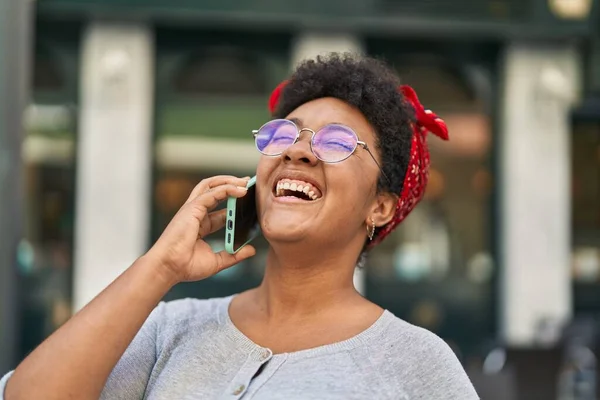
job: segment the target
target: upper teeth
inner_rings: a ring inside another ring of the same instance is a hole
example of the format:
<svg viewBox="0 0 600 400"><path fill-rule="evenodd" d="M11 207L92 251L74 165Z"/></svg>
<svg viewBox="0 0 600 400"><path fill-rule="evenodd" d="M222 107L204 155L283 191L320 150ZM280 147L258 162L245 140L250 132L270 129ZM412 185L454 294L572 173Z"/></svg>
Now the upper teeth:
<svg viewBox="0 0 600 400"><path fill-rule="evenodd" d="M298 192L302 192L307 195L310 199L315 200L321 196L319 191L311 184L307 182L296 180L282 179L277 183L276 188L276 196L282 196L284 190L289 190Z"/></svg>

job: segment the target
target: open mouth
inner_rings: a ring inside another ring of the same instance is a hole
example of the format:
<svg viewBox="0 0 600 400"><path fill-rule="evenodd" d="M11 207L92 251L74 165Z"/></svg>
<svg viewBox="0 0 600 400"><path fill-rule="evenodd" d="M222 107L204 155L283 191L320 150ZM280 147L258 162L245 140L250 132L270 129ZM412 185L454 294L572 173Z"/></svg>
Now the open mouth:
<svg viewBox="0 0 600 400"><path fill-rule="evenodd" d="M299 180L282 179L277 182L274 191L274 195L277 197L293 197L307 201L313 201L322 197L322 195L318 188L307 182Z"/></svg>

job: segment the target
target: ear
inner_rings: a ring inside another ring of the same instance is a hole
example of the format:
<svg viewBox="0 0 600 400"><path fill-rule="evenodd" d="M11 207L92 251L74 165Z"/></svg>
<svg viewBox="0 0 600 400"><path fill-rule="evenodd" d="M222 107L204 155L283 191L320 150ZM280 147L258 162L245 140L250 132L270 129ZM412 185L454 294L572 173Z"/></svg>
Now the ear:
<svg viewBox="0 0 600 400"><path fill-rule="evenodd" d="M377 194L374 201L367 219L369 225L372 217L376 227L381 227L385 225L390 221L391 221L395 213L398 199L396 195L388 192L384 192Z"/></svg>

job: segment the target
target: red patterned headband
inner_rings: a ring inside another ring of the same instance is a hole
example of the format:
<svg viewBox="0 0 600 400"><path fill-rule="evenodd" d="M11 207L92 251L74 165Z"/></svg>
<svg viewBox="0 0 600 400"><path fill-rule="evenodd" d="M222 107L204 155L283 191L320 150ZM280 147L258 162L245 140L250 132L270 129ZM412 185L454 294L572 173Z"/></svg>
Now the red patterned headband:
<svg viewBox="0 0 600 400"><path fill-rule="evenodd" d="M426 136L429 131L444 140L448 140L448 130L445 122L434 113L425 109L419 100L415 91L410 86L404 85L398 88L407 101L411 104L415 111L416 122L413 127L413 134L410 153L410 157L400 196L397 203L393 219L379 230L373 240L369 244L367 248L371 248L378 244L395 229L397 225L405 219L423 197L428 180L429 174L430 156L426 140ZM279 101L281 93L288 81L284 81L277 86L272 93L269 100L269 109L273 114Z"/></svg>

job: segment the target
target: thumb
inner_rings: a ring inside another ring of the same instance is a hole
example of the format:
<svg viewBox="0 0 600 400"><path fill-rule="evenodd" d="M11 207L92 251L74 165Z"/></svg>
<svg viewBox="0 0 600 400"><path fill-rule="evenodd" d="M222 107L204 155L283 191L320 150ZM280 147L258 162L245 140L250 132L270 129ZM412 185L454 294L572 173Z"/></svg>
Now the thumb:
<svg viewBox="0 0 600 400"><path fill-rule="evenodd" d="M242 248L235 254L230 254L225 251L221 251L215 254L217 261L217 273L223 270L231 267L238 263L255 255L256 251L254 247L250 245L247 245Z"/></svg>

